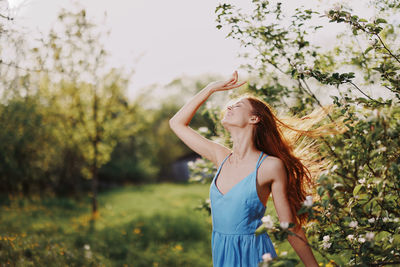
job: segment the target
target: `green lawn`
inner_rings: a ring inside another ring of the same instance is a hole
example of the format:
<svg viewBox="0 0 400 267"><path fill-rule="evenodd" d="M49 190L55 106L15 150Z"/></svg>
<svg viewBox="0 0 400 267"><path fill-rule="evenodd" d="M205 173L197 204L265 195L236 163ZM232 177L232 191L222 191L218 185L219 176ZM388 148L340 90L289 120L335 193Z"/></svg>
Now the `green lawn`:
<svg viewBox="0 0 400 267"><path fill-rule="evenodd" d="M178 266L212 266L210 242L211 234L211 218L205 210L196 210L202 199L208 197L209 185L193 184L153 184L155 185L130 186L105 192L99 194L99 216L94 224L90 222L90 197L83 199L79 202L69 199L47 197L43 199L36 198L8 197L3 196L1 201L0 228L0 265L21 266ZM296 255L288 243L275 244L277 252L288 251L288 255ZM268 214L275 215L275 210L272 201L269 201L267 207Z"/></svg>

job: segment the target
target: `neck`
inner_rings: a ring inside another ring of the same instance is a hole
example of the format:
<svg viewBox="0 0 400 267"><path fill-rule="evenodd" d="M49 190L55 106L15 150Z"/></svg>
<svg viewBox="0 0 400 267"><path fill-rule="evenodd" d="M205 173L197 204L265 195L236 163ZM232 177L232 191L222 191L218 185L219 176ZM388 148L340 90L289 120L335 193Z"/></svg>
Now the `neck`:
<svg viewBox="0 0 400 267"><path fill-rule="evenodd" d="M232 158L232 162L236 163L237 162L241 161L244 159L252 158L254 154L259 153L259 151L255 148L252 137L252 132L250 128L248 129L250 130L240 129L234 129L230 132L233 145L232 154L230 158Z"/></svg>

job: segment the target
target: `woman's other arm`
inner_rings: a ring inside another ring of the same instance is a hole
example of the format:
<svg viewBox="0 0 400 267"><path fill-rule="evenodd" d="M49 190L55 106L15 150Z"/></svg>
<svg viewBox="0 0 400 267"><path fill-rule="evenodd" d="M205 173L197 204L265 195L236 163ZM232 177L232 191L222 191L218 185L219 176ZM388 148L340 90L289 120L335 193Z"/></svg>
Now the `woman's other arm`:
<svg viewBox="0 0 400 267"><path fill-rule="evenodd" d="M230 152L230 150L222 145L206 138L199 134L188 125L200 106L205 102L211 94L217 91L232 89L240 86L244 83L237 84L238 76L236 71L230 80L219 82L212 82L194 96L169 120L170 127L179 138L191 149L203 157L208 159L218 166L220 159Z"/></svg>
<svg viewBox="0 0 400 267"><path fill-rule="evenodd" d="M273 180L271 186L271 190L273 198L274 205L280 222L294 222L293 215L290 208L290 204L288 200L286 191L287 185L287 176L284 163L280 160L273 164L275 165L271 170L270 176L272 174ZM306 243L308 242L304 232L300 226L298 231L294 227L288 229L298 236L289 235L288 240L291 245L302 261L306 267L311 267L318 266L318 264L309 245Z"/></svg>

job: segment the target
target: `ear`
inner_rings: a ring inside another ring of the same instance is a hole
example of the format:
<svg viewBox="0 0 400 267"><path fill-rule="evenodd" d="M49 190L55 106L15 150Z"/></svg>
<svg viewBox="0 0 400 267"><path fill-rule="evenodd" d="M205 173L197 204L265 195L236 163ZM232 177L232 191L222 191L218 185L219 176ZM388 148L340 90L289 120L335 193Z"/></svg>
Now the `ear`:
<svg viewBox="0 0 400 267"><path fill-rule="evenodd" d="M258 116L254 115L252 115L250 119L250 122L254 124L257 124L260 120Z"/></svg>

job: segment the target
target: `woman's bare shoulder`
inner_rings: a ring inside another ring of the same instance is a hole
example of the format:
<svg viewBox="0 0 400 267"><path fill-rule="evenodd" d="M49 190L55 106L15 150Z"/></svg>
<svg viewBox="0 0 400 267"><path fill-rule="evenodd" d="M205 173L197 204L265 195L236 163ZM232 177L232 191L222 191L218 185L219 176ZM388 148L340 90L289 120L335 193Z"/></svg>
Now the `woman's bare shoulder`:
<svg viewBox="0 0 400 267"><path fill-rule="evenodd" d="M216 151L216 162L213 163L218 167L219 167L224 159L232 152L231 149L228 148L222 145L220 145Z"/></svg>
<svg viewBox="0 0 400 267"><path fill-rule="evenodd" d="M284 162L278 157L274 157L276 156L269 155L262 163L259 168L259 172L258 173L260 182L263 184L269 183L274 181L275 180L286 180L286 170Z"/></svg>

